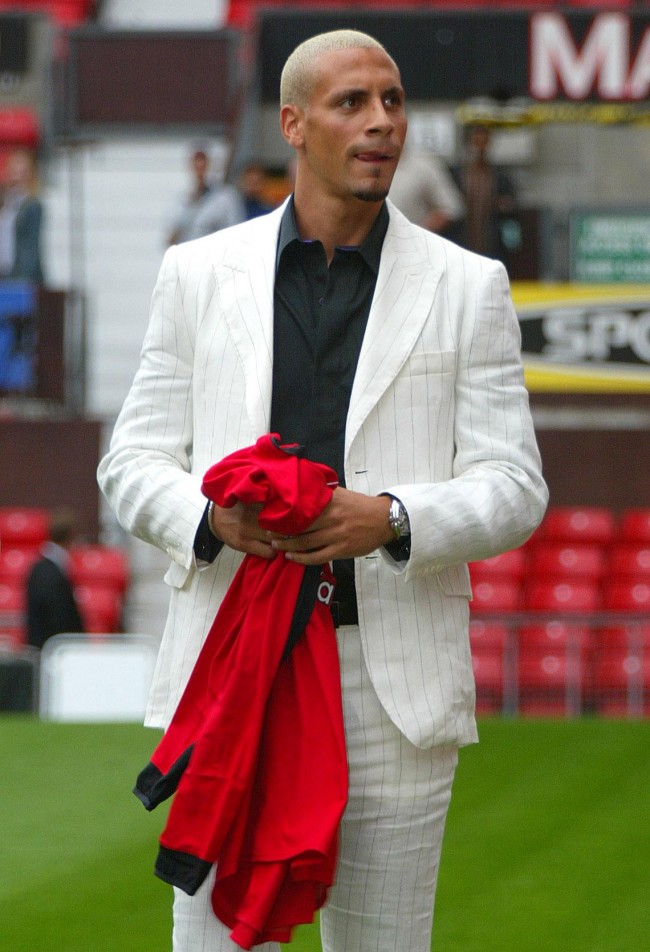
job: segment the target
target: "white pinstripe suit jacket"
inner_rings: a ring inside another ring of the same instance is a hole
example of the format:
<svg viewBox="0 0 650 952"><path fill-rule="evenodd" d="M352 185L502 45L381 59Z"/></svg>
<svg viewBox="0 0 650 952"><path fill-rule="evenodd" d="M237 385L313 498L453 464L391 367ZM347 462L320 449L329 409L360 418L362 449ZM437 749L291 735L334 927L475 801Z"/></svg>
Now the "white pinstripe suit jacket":
<svg viewBox="0 0 650 952"><path fill-rule="evenodd" d="M386 711L403 733L418 746L475 741L473 674L468 639L468 603L471 593L466 562L487 557L521 544L541 520L547 499L521 368L519 330L503 267L410 224L389 202L390 221L383 248L378 278L351 396L345 438L345 473L347 488L369 494L390 491L404 502L410 517L413 547L408 563L397 566L383 550L355 560L361 636L370 677ZM153 683L147 722L158 727L168 724L215 613L242 556L225 548L211 567L197 569L192 546L205 503L199 487L205 469L228 453L252 443L269 428L272 375L273 288L280 209L271 214L167 250L157 282L139 370L116 425L109 452L99 465L99 483L124 528L166 551L172 560L166 580L171 587L170 608Z"/></svg>

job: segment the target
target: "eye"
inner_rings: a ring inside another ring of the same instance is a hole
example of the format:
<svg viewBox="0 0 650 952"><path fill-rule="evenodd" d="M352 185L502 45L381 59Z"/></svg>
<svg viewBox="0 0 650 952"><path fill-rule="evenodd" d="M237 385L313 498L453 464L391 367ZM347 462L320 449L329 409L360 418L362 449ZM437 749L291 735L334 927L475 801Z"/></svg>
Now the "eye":
<svg viewBox="0 0 650 952"><path fill-rule="evenodd" d="M402 94L396 91L388 94L384 97L384 103L387 107L394 108L398 108L402 106L403 100Z"/></svg>

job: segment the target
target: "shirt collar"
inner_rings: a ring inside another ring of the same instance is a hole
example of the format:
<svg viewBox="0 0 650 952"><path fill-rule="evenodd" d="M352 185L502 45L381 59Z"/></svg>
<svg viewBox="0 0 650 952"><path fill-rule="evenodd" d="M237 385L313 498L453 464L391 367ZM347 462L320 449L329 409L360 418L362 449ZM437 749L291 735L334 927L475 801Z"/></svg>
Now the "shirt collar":
<svg viewBox="0 0 650 952"><path fill-rule="evenodd" d="M58 544L48 540L43 545L41 549L41 554L53 562L66 574L70 563L70 557L68 551Z"/></svg>
<svg viewBox="0 0 650 952"><path fill-rule="evenodd" d="M376 276L378 273L382 248L389 221L389 212L384 201L369 233L362 245L358 246L342 246L346 250L357 250L366 263ZM309 245L313 241L302 241L298 233L295 220L294 205L294 198L292 194L282 216L279 233L276 260L276 271L282 254L287 246L294 240Z"/></svg>

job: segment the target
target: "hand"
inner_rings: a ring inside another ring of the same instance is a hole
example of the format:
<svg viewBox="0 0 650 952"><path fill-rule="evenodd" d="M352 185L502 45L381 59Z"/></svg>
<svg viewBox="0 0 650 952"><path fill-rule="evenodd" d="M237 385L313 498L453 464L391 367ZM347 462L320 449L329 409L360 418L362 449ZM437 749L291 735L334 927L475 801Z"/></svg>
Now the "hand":
<svg viewBox="0 0 650 952"><path fill-rule="evenodd" d="M261 528L258 522L258 515L262 507L262 504L250 505L237 504L230 508L222 508L214 504L210 511L210 529L216 537L235 550L269 559L274 559L278 552L272 547L268 532Z"/></svg>
<svg viewBox="0 0 650 952"><path fill-rule="evenodd" d="M320 564L336 559L359 557L374 551L395 538L390 526L388 516L391 501L389 496L369 496L338 487L334 492L330 502L321 514L303 534L288 539L274 533L267 533L274 549L285 552L289 560L302 564Z"/></svg>

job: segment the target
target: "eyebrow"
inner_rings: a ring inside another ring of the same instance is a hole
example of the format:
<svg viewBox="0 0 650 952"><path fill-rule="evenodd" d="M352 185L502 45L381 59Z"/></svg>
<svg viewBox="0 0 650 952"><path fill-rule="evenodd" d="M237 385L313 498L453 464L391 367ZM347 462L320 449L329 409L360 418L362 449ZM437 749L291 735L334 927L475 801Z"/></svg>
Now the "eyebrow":
<svg viewBox="0 0 650 952"><path fill-rule="evenodd" d="M335 100L344 99L351 97L364 97L369 95L369 90L366 88L348 88L333 93L331 97ZM395 85L386 89L382 93L382 97L395 94L404 95L404 91L402 87L398 85Z"/></svg>

